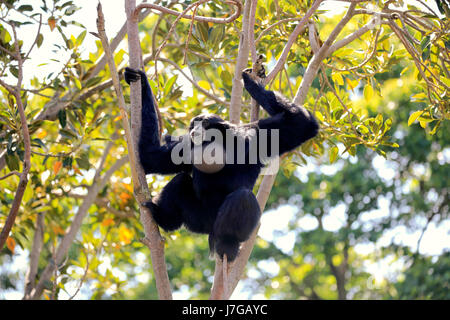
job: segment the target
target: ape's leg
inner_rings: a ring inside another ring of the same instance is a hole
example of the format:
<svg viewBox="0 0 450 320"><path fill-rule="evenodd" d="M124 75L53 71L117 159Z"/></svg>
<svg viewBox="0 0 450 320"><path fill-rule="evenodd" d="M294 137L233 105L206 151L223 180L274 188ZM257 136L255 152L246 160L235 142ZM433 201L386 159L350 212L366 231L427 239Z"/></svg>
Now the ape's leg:
<svg viewBox="0 0 450 320"><path fill-rule="evenodd" d="M156 223L166 231L172 231L178 229L185 221L185 211L200 209L198 204L199 202L195 195L192 182L192 179L188 173L180 173L173 178L162 190L160 194L152 201L146 202L145 205L149 208Z"/></svg>
<svg viewBox="0 0 450 320"><path fill-rule="evenodd" d="M162 190L160 194L152 201L146 202L145 205L149 208L156 223L166 231L172 231L178 229L184 224L190 231L200 233L210 233L212 227L208 220L208 211L203 208L202 203L195 193L192 177L186 173L180 173L173 178Z"/></svg>
<svg viewBox="0 0 450 320"><path fill-rule="evenodd" d="M247 240L257 225L261 214L260 208L255 196L251 191L245 188L240 188L227 196L224 202L220 208L211 234L209 240L211 251L215 250L221 258L226 253L228 261L233 261L238 253L240 242Z"/></svg>

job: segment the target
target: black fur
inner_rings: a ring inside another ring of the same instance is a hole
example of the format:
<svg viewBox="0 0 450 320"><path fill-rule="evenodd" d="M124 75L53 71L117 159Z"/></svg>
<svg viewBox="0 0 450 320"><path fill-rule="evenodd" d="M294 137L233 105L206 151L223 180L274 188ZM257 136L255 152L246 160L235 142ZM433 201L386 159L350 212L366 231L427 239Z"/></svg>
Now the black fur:
<svg viewBox="0 0 450 320"><path fill-rule="evenodd" d="M125 79L127 83L140 80L142 85L142 129L139 142L139 151L140 161L146 173L177 174L163 189L157 197L144 205L149 207L156 223L166 231L176 230L183 225L193 232L208 234L211 251L216 252L222 257L226 253L228 261L233 261L238 253L240 243L247 240L257 225L261 214L260 209L252 190L263 165L262 159L258 159L257 163L227 164L219 172L208 174L200 171L190 163L174 164L171 160L171 151L181 140L174 140L169 135L165 137L165 144L161 145L158 135L158 124L151 90L144 72L126 68ZM312 115L305 109L290 102L280 95L265 89L254 80L250 70L242 74L245 88L256 101L269 113L270 117L263 119L252 125L236 126L215 115L204 115L195 117L191 122L190 129L195 121L201 121L206 128L215 128L223 131L230 129L236 139L244 139L246 144L246 159L248 159L248 145L255 136L249 135L249 129L279 129L279 155L292 150L317 134L318 124Z"/></svg>

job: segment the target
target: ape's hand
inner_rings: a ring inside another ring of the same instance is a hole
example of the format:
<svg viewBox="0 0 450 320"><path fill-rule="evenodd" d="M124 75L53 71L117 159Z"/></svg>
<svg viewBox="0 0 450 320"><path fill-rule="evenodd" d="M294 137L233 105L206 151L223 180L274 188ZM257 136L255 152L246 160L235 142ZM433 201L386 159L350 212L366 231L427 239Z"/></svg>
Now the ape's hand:
<svg viewBox="0 0 450 320"><path fill-rule="evenodd" d="M146 76L144 72L140 70L137 70L127 67L125 69L124 75L125 81L129 84L132 82L134 82L145 79Z"/></svg>

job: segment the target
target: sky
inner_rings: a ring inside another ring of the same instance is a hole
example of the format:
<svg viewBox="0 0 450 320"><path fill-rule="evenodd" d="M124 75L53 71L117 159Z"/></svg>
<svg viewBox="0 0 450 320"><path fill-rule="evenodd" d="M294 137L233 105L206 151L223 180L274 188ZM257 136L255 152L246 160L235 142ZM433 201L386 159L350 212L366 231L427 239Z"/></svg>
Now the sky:
<svg viewBox="0 0 450 320"><path fill-rule="evenodd" d="M289 232L282 236L275 236L275 232L286 230L289 222L293 217L297 209L290 205L283 205L276 209L266 211L262 217L259 236L265 240L274 242L282 251L289 252L295 244L295 232ZM63 39L55 29L52 33L48 26L44 26L42 32L44 36L44 45L34 51L31 59L25 63L25 86L32 77L36 76L40 79L59 69L58 64L46 65L40 65L50 57L65 61L66 57L62 56L60 52L56 53L52 43L63 43ZM438 255L445 249L450 249L450 221L445 221L438 227L432 222L423 237L420 250L421 254ZM382 246L389 245L393 239L395 243L405 244L415 249L421 231L407 233L405 227L399 226L386 233L375 245L358 245L354 248L358 253L366 254ZM106 31L108 38L112 39L125 22L124 0L102 0L102 4L106 23ZM74 3L81 9L73 15L71 19L83 24L89 32L96 32L97 1L87 0L75 0ZM342 226L345 219L345 206L337 206L324 217L324 228L329 231L336 231ZM380 261L376 264L367 266L368 271L372 273L376 278L382 278L388 273L393 271L392 266L387 262ZM395 172L381 156L375 156L373 163L381 175L387 179ZM380 200L378 209L365 214L367 221L384 217L389 214L388 202ZM248 292L242 289L242 283L240 283L231 299L263 299L264 296ZM19 32L19 37L24 40L25 44L33 42L36 34L36 26L23 27ZM26 268L28 259L28 253L19 249L11 268ZM307 215L298 220L302 230L311 230L317 228L317 220L311 216ZM90 52L96 50L95 37L88 33L82 48L84 58ZM326 1L320 9L332 9L332 14L340 13L347 4L335 1ZM300 179L304 179L308 172L314 170L314 165L310 163L306 166L298 168L297 173ZM13 299L22 299L22 292L5 292L0 298ZM77 36L85 29L74 26L67 29L68 33ZM187 287L174 294L174 298L183 299L188 295ZM277 267L269 262L264 262L262 267L276 273ZM336 166L323 167L323 173L332 174L338 170ZM99 267L105 271L110 264L106 261ZM434 9L436 8L434 1L424 1ZM23 4L36 4L36 0L27 0ZM182 84L190 89L192 85L187 81ZM76 298L87 298L82 293ZM117 276L122 276L118 270L116 270ZM249 270L250 275L256 270Z"/></svg>

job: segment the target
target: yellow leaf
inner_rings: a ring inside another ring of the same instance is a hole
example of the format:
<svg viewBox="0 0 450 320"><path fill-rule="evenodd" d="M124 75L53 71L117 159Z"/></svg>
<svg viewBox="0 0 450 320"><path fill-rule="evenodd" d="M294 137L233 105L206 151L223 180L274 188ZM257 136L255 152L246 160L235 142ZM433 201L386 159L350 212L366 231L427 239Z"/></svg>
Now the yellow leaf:
<svg viewBox="0 0 450 320"><path fill-rule="evenodd" d="M414 123L416 119L420 116L421 116L424 111L422 110L418 110L420 111L413 112L410 116L408 120L408 126L409 126L413 123Z"/></svg>
<svg viewBox="0 0 450 320"><path fill-rule="evenodd" d="M350 89L353 91L356 86L358 85L358 80L352 80L347 77L346 76L345 80Z"/></svg>
<svg viewBox="0 0 450 320"><path fill-rule="evenodd" d="M120 116L115 117L113 121L116 122L122 119L122 115L118 115Z"/></svg>
<svg viewBox="0 0 450 320"><path fill-rule="evenodd" d="M324 118L322 114L318 111L316 111L315 114L318 119L322 122L324 121Z"/></svg>
<svg viewBox="0 0 450 320"><path fill-rule="evenodd" d="M367 101L370 101L373 96L373 89L371 85L366 85L363 92L364 96Z"/></svg>
<svg viewBox="0 0 450 320"><path fill-rule="evenodd" d="M422 128L426 128L428 122L426 121L419 121L419 123Z"/></svg>
<svg viewBox="0 0 450 320"><path fill-rule="evenodd" d="M53 164L53 171L54 175L57 175L60 170L62 166L62 161L55 161Z"/></svg>
<svg viewBox="0 0 450 320"><path fill-rule="evenodd" d="M425 93L421 92L421 93L416 94L412 96L411 95L411 99L416 100L423 100L427 98L427 95Z"/></svg>
<svg viewBox="0 0 450 320"><path fill-rule="evenodd" d="M342 75L339 73L334 73L333 72L332 77L333 82L337 83L339 85L344 85L344 81Z"/></svg>
<svg viewBox="0 0 450 320"><path fill-rule="evenodd" d="M133 237L133 234L131 230L122 225L119 229L119 240L125 244L130 244Z"/></svg>
<svg viewBox="0 0 450 320"><path fill-rule="evenodd" d="M54 17L50 17L48 20L48 24L50 28L51 31L53 31L56 26L56 19Z"/></svg>
<svg viewBox="0 0 450 320"><path fill-rule="evenodd" d="M8 237L6 241L6 245L9 250L13 253L14 253L14 248L15 250L16 243L14 239L10 237Z"/></svg>
<svg viewBox="0 0 450 320"><path fill-rule="evenodd" d="M45 136L46 138L47 132L45 129L41 129L39 133L38 132L37 136L39 139L43 139Z"/></svg>
<svg viewBox="0 0 450 320"><path fill-rule="evenodd" d="M334 146L336 147L331 148L329 157L330 161L330 163L334 163L336 161L339 151L338 147Z"/></svg>
<svg viewBox="0 0 450 320"><path fill-rule="evenodd" d="M204 80L200 80L199 82L198 80L198 85L202 88L206 90L210 90L210 86L209 82L208 82Z"/></svg>

